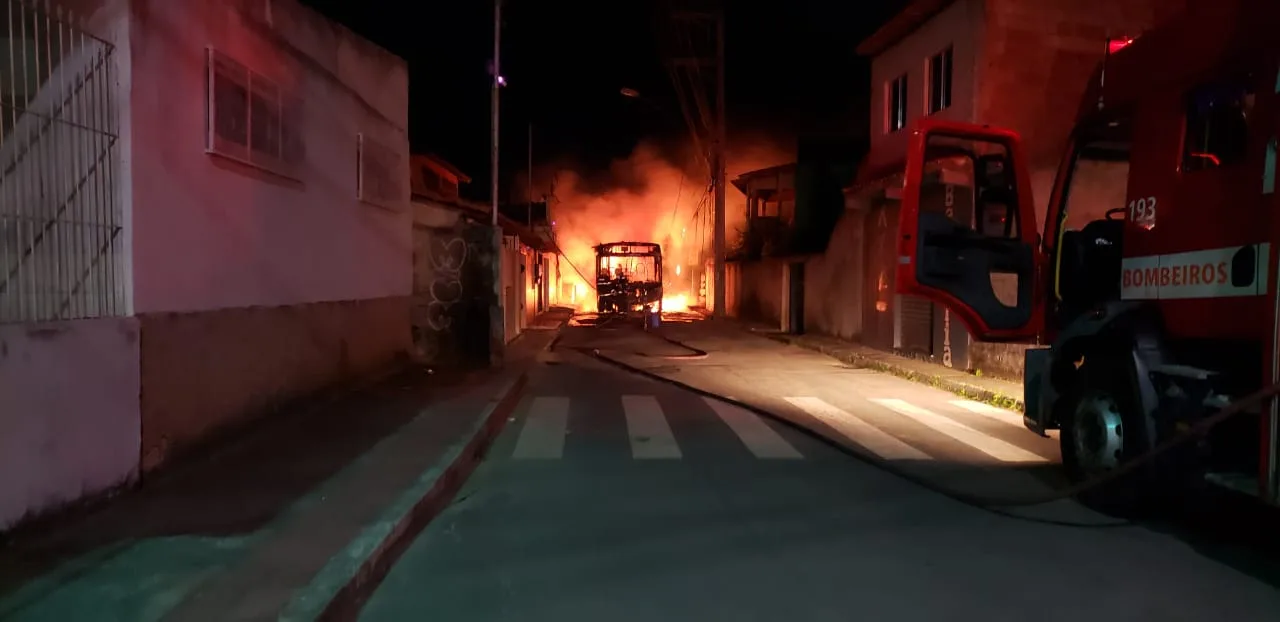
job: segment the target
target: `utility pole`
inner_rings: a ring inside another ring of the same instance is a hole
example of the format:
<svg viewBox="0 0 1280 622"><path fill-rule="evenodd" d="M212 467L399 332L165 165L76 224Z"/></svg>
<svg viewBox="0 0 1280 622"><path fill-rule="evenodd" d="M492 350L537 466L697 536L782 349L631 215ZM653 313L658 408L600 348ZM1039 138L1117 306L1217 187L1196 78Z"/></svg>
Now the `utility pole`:
<svg viewBox="0 0 1280 622"><path fill-rule="evenodd" d="M715 30L715 59L706 58L705 53L690 48L691 57L673 59L672 64L678 68L692 69L696 74L697 67L712 66L715 72L715 96L713 117L705 128L710 134L710 171L713 181L713 256L712 289L709 293L714 317L723 318L726 313L726 272L725 267L726 245L726 130L725 85L725 30L723 9L710 12L676 11L673 17L678 22L713 22ZM696 145L701 139L693 121L687 118ZM705 85L699 84L693 88L705 89ZM704 98L705 90L697 95Z"/></svg>
<svg viewBox="0 0 1280 622"><path fill-rule="evenodd" d="M499 201L499 90L501 86L500 59L501 24L501 0L494 0L494 26L491 97L491 206L492 210L491 219L492 226L496 229L498 225Z"/></svg>
<svg viewBox="0 0 1280 622"><path fill-rule="evenodd" d="M713 243L714 261L714 298L713 317L720 319L725 318L726 308L726 269L725 264L726 244L726 154L725 69L724 13L718 10L715 15L716 21L716 135L714 142L715 156L714 189L714 239Z"/></svg>
<svg viewBox="0 0 1280 622"><path fill-rule="evenodd" d="M502 234L498 224L499 204L499 94L502 80L500 68L501 16L501 0L494 0L494 27L491 96L491 220L493 249L492 274L494 302L491 306L490 341L490 365L495 367L501 365L506 343L506 315L503 297L502 276L503 252Z"/></svg>
<svg viewBox="0 0 1280 622"><path fill-rule="evenodd" d="M528 225L531 231L533 227L532 208L533 189L532 176L533 171L532 166L533 142L533 124L529 122L528 131L528 165L527 188L527 212Z"/></svg>

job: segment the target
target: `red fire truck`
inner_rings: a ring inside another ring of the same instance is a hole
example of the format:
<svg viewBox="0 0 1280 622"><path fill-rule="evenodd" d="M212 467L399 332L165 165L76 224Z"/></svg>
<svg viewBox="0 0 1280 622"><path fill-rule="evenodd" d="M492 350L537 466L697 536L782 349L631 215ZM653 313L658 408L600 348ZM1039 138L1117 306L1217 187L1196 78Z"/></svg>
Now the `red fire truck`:
<svg viewBox="0 0 1280 622"><path fill-rule="evenodd" d="M923 119L911 130L898 241L897 291L928 298L949 307L979 340L1040 343L1026 353L1025 364L1025 424L1036 433L1059 429L1064 467L1077 482L1102 478L1248 394L1280 382L1280 248L1280 194L1277 190L1277 139L1280 133L1280 4L1275 0L1198 1L1181 17L1111 50L1089 87L1050 195L1041 235L1025 155L1017 133L987 126ZM1132 473L1093 493L1102 502L1150 501L1151 493L1169 493L1190 482L1212 481L1280 504L1280 449L1276 401L1231 417L1174 451L1132 467ZM959 223L933 202L939 186L973 193L974 219Z"/></svg>

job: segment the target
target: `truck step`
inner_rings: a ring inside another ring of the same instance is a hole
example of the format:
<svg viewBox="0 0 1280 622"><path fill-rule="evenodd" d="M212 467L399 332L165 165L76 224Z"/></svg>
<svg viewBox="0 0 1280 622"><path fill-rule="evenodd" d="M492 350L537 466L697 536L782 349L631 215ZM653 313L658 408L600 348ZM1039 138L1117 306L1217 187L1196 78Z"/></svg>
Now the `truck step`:
<svg viewBox="0 0 1280 622"><path fill-rule="evenodd" d="M1206 380L1219 373L1214 371L1186 365L1170 364L1161 364L1152 367L1150 372L1163 375L1195 380Z"/></svg>
<svg viewBox="0 0 1280 622"><path fill-rule="evenodd" d="M1209 483L1237 492L1256 497L1260 496L1261 492L1257 476L1238 472L1211 472L1205 474L1204 479Z"/></svg>

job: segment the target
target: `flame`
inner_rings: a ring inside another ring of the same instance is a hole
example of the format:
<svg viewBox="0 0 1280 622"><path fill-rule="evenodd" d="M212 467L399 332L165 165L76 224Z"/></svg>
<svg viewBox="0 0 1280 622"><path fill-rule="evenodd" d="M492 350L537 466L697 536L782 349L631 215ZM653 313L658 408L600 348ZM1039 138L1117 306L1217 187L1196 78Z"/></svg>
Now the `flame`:
<svg viewBox="0 0 1280 622"><path fill-rule="evenodd" d="M664 297L662 301L662 308L663 312L681 312L689 310L687 295L682 293L676 295Z"/></svg>
<svg viewBox="0 0 1280 622"><path fill-rule="evenodd" d="M711 253L710 199L700 186L705 171L695 164L686 168L673 162L688 160L683 155L677 156L651 144L641 144L629 157L613 162L608 172L585 173L561 167L568 163L551 164L541 177L554 178L554 196L548 209L555 214L555 243L563 253L557 278L563 283L557 290L572 295L570 303L584 313L596 311L595 282L599 268L593 248L596 244L620 241L654 242L661 245L664 274L648 276L662 279L664 288L663 311L684 311L701 302L696 268ZM759 136L731 158L729 176L786 162L792 156ZM745 226L746 200L741 193L731 190L727 197L727 233L732 237ZM617 268L620 261L610 260L609 269ZM685 263L693 266L689 272L682 269Z"/></svg>

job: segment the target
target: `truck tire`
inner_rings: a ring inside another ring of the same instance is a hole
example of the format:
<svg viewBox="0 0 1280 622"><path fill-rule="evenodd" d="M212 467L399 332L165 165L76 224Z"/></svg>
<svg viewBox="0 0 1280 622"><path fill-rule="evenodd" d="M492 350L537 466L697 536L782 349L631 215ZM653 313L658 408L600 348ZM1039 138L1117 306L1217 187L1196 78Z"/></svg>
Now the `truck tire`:
<svg viewBox="0 0 1280 622"><path fill-rule="evenodd" d="M1127 350L1109 348L1092 350L1086 353L1070 392L1061 403L1059 412L1061 453L1064 466L1073 484L1092 481L1149 452L1157 439L1153 423L1140 406L1136 372ZM1081 492L1078 500L1099 511L1117 516L1132 516L1151 512L1162 493L1155 465L1144 465L1124 475Z"/></svg>

